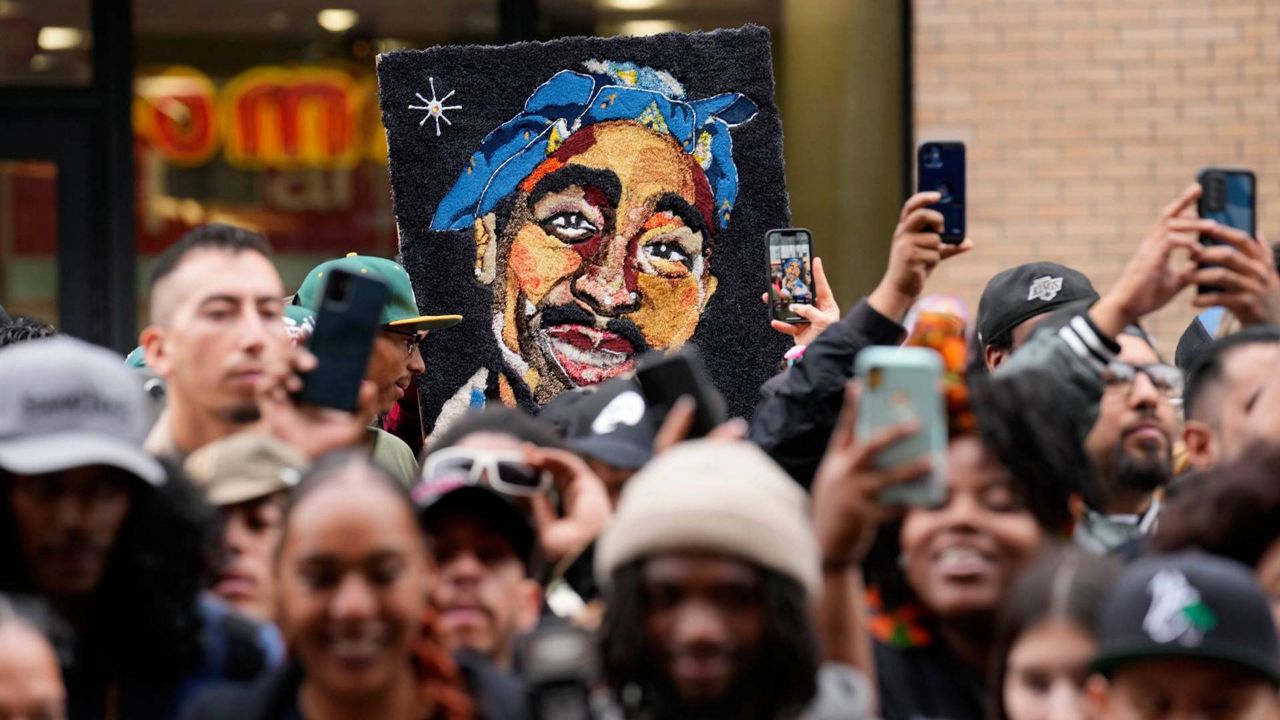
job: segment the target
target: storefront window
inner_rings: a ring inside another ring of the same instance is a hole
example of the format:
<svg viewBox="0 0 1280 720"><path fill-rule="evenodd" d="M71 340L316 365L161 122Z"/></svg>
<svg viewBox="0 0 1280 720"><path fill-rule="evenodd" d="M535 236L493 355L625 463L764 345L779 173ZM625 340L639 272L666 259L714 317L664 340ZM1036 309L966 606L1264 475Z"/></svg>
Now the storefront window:
<svg viewBox="0 0 1280 720"><path fill-rule="evenodd" d="M90 17L90 0L0 0L0 86L65 86L88 85L92 80Z"/></svg>
<svg viewBox="0 0 1280 720"><path fill-rule="evenodd" d="M200 0L134 0L137 70L133 121L136 139L139 308L145 308L145 277L154 256L192 226L208 222L229 222L258 229L272 241L286 286L292 288L321 260L350 252L393 256L397 245L374 72L377 53L400 48L423 48L438 44L497 43L503 35L498 0L348 0L328 6L307 0ZM531 33L542 39L570 35L646 34L762 24L773 30L779 105L785 122L805 131L804 119L824 112L818 131L856 139L843 120L854 103L840 93L858 88L850 80L897 66L898 55L883 57L853 73L847 63L858 36L851 25L863 21L838 0L538 0ZM788 172L793 198L821 198L849 191L835 162L855 160L857 155L832 156L841 138L824 137L815 146L803 135L788 137ZM838 239L834 230L844 219L833 216L796 219L813 227L818 250ZM821 46L828 55L811 67L788 69L787 51ZM899 123L898 107L872 98L877 112ZM895 152L885 138L866 138L867 143ZM896 19L898 3L876 13ZM791 142L806 158L792 162ZM820 98L825 107L808 106L810 96ZM789 107L793 97L807 104Z"/></svg>
<svg viewBox="0 0 1280 720"><path fill-rule="evenodd" d="M55 322L58 317L57 292L57 167L53 162L0 160L0 303L9 315L24 315L46 322Z"/></svg>

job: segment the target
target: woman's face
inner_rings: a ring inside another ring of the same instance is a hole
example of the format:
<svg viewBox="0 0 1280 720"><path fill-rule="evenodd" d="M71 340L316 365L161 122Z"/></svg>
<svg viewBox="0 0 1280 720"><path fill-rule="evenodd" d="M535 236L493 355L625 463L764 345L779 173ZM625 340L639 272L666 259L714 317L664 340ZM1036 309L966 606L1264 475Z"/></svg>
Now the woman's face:
<svg viewBox="0 0 1280 720"><path fill-rule="evenodd" d="M387 489L360 475L363 471L353 467L349 476L315 489L294 508L287 523L277 565L281 627L294 657L304 666L308 682L318 691L350 700L386 692L397 679L410 671L410 655L419 635L426 604L430 574L425 545L412 512Z"/></svg>
<svg viewBox="0 0 1280 720"><path fill-rule="evenodd" d="M1097 643L1091 634L1072 621L1064 618L1050 618L1024 631L1010 649L1002 691L1007 720L1092 720L1092 712L1085 693L1085 685L1089 675L1088 665L1097 648Z"/></svg>
<svg viewBox="0 0 1280 720"><path fill-rule="evenodd" d="M908 582L927 609L943 619L994 612L1015 577L1032 558L1043 540L1042 530L1014 488L1010 473L972 436L951 443L947 461L948 493L944 504L936 508L912 508L905 517L900 536Z"/></svg>

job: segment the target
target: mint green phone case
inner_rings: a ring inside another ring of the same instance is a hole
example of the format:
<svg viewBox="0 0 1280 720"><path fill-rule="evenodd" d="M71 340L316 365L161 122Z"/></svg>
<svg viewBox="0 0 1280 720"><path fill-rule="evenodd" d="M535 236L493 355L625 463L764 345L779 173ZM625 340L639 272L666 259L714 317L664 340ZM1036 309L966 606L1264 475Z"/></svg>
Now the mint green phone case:
<svg viewBox="0 0 1280 720"><path fill-rule="evenodd" d="M945 472L947 433L944 400L940 388L943 363L937 351L925 348L877 346L864 349L855 360L855 372L862 383L855 431L858 438L865 441L886 427L914 420L921 425L918 433L886 449L877 458L877 467L893 467L928 456L933 460L931 473L919 479L889 488L882 492L881 501L890 504L905 504L929 507L940 505L946 496Z"/></svg>

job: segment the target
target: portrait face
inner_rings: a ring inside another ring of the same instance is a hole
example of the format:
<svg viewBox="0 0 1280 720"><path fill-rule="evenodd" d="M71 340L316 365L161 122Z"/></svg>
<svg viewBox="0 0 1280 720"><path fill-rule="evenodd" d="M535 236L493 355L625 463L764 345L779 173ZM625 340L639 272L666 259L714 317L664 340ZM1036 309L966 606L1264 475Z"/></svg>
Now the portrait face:
<svg viewBox="0 0 1280 720"><path fill-rule="evenodd" d="M439 577L432 587L431 600L439 615L438 625L446 643L451 650L467 648L487 657L499 667L509 668L516 641L537 622L542 592L537 582L527 578L524 565L509 540L484 519L469 513L456 512L441 520L432 534L432 545Z"/></svg>
<svg viewBox="0 0 1280 720"><path fill-rule="evenodd" d="M46 596L64 598L87 595L97 588L105 574L110 555L131 506L133 484L139 482L122 470L105 466L86 466L65 471L37 475L13 476L10 485L9 500L18 540L39 591Z"/></svg>
<svg viewBox="0 0 1280 720"><path fill-rule="evenodd" d="M1187 418L1184 434L1192 467L1202 469L1239 457L1254 435L1247 431L1254 409L1259 406L1258 399L1265 385L1273 376L1272 370L1280 359L1280 343L1256 343L1238 347L1228 352L1221 360L1222 370L1220 379L1196 402L1194 418Z"/></svg>
<svg viewBox="0 0 1280 720"><path fill-rule="evenodd" d="M1092 720L1091 708L1088 703L1085 688L1089 673L1089 663L1097 649L1097 642L1090 631L1064 617L1052 617L1027 629L1010 648L1007 663L1007 670L1001 690L1008 720Z"/></svg>
<svg viewBox="0 0 1280 720"><path fill-rule="evenodd" d="M949 444L947 462L947 498L939 508L910 507L902 526L900 536L906 579L929 612L946 619L994 613L1016 577L1031 561L1044 539L1044 534L1014 487L1011 473L974 437L963 437Z"/></svg>
<svg viewBox="0 0 1280 720"><path fill-rule="evenodd" d="M375 336L364 378L375 386L377 400L376 411L379 415L386 414L404 395L408 394L416 378L426 371L419 344L426 334L384 329Z"/></svg>
<svg viewBox="0 0 1280 720"><path fill-rule="evenodd" d="M1178 718L1205 718L1209 720L1273 720L1280 715L1280 703L1274 686L1260 675L1238 670L1227 664L1192 658L1172 658L1137 661L1116 669L1109 683L1098 675L1089 681L1089 694L1097 716L1103 720L1172 720Z"/></svg>
<svg viewBox="0 0 1280 720"><path fill-rule="evenodd" d="M384 696L404 674L420 635L426 608L430 570L426 547L412 512L392 492L370 480L353 476L332 482L313 491L294 507L285 528L277 563L278 613L280 627L293 656L305 669L308 682L328 697L348 702Z"/></svg>
<svg viewBox="0 0 1280 720"><path fill-rule="evenodd" d="M732 694L758 658L766 627L766 607L763 576L760 570L747 563L712 553L698 552L673 552L654 556L644 563L642 574L645 614L645 636L652 656L658 659L671 685L682 702L691 709L717 707Z"/></svg>
<svg viewBox="0 0 1280 720"><path fill-rule="evenodd" d="M1128 383L1108 383L1099 404L1098 418L1085 441L1085 450L1104 485L1102 492L1108 496L1149 493L1169 480L1172 474L1172 445L1176 422L1174 410L1169 397L1158 388L1146 374L1140 372ZM1146 341L1123 333L1117 340L1121 348L1118 360L1138 366L1159 363L1159 356Z"/></svg>
<svg viewBox="0 0 1280 720"><path fill-rule="evenodd" d="M268 622L275 622L275 582L272 570L272 562L282 534L282 517L287 494L279 492L267 496L220 508L219 513L221 522L220 543L222 562L211 591L245 615Z"/></svg>
<svg viewBox="0 0 1280 720"><path fill-rule="evenodd" d="M141 337L149 366L166 381L168 403L182 406L185 412L195 412L242 423L255 421L259 415L254 395L256 385L268 370L285 362L290 345L288 330L283 320L283 284L270 259L254 251L231 252L215 249L202 249L191 252L170 275L158 284L152 303L155 315Z"/></svg>
<svg viewBox="0 0 1280 720"><path fill-rule="evenodd" d="M647 350L677 347L690 339L717 283L709 268L713 199L702 167L671 138L630 121L609 121L578 130L522 183L504 208L475 222L478 267L501 267L493 276L495 330L509 360L516 359L539 404L566 389L602 382L633 369L636 356Z"/></svg>

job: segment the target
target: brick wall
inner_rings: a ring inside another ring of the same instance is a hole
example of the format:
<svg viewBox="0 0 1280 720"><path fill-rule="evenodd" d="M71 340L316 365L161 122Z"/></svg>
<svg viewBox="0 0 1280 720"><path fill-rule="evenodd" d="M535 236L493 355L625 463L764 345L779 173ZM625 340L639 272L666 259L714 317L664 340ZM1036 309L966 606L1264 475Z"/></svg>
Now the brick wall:
<svg viewBox="0 0 1280 720"><path fill-rule="evenodd" d="M985 280L1002 268L1035 259L1056 260L1087 273L1101 292L1109 287L1159 211L1208 164L1252 168L1258 176L1259 230L1273 241L1280 240L1280 64L1280 0L913 0L916 139L962 139L968 146L969 232L978 247L974 253L940 269L930 289L962 295L974 312ZM1149 322L1168 358L1192 314L1189 291Z"/></svg>

